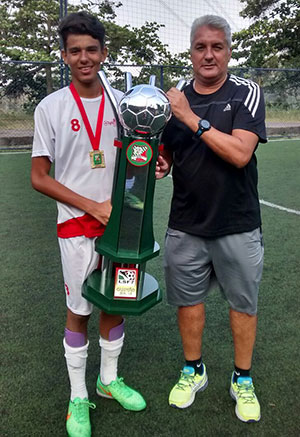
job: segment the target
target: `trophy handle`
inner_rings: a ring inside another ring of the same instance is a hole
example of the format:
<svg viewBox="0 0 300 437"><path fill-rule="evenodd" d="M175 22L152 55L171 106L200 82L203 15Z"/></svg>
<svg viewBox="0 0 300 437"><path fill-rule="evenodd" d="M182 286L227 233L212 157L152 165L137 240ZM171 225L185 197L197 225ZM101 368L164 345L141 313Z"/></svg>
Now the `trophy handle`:
<svg viewBox="0 0 300 437"><path fill-rule="evenodd" d="M186 86L187 82L186 80L182 78L183 79L180 79L176 86L176 88L180 91L182 91L185 86Z"/></svg>
<svg viewBox="0 0 300 437"><path fill-rule="evenodd" d="M149 81L149 85L154 86L155 86L156 78L156 76L155 75L151 75Z"/></svg>
<svg viewBox="0 0 300 437"><path fill-rule="evenodd" d="M125 92L129 91L132 87L132 74L129 72L125 72Z"/></svg>
<svg viewBox="0 0 300 437"><path fill-rule="evenodd" d="M121 125L119 121L118 110L118 104L117 100L109 83L104 72L105 71L100 70L98 74L99 75L100 81L105 91L108 96L113 109L117 125L118 137L119 138L120 138L122 133L122 129Z"/></svg>

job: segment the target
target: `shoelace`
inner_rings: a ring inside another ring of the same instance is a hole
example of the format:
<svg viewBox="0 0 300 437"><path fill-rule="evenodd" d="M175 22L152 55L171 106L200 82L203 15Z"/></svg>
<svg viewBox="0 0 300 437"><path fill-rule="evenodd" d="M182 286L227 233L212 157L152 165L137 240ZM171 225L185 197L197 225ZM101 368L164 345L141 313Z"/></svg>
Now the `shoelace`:
<svg viewBox="0 0 300 437"><path fill-rule="evenodd" d="M95 404L90 402L87 400L83 400L75 404L76 410L75 408L74 413L76 417L76 421L79 423L84 423L88 419L87 414L89 408L93 409L97 408Z"/></svg>
<svg viewBox="0 0 300 437"><path fill-rule="evenodd" d="M253 384L245 385L247 384L238 384L238 397L242 399L244 403L254 403L255 397Z"/></svg>
<svg viewBox="0 0 300 437"><path fill-rule="evenodd" d="M178 389L183 390L186 388L186 385L192 386L194 383L194 376L190 375L185 374L187 373L181 372L181 376L177 384Z"/></svg>
<svg viewBox="0 0 300 437"><path fill-rule="evenodd" d="M119 393L122 392L122 395L127 398L131 396L131 394L127 388L123 380L125 378L121 377L119 378L118 378L114 381L112 383L113 386ZM125 391L124 389L125 387Z"/></svg>

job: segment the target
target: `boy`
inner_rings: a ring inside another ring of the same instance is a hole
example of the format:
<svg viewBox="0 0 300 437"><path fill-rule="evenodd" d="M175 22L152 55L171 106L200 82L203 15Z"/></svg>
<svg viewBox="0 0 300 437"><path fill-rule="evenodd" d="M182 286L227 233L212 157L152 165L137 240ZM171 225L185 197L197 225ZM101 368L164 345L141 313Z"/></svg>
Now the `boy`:
<svg viewBox="0 0 300 437"><path fill-rule="evenodd" d="M65 356L70 381L71 391L66 427L69 437L91 436L89 409L96 406L89 402L85 379L85 374L88 346L87 327L89 317L92 311L92 304L81 296L81 287L85 279L99 264L99 256L94 247L95 239L102 235L108 222L112 207L110 200L112 187L115 157L114 139L117 135L116 122L109 100L101 86L98 76L98 72L107 55L107 50L104 44L105 29L97 19L84 12L70 14L60 22L59 31L64 47L62 54L64 61L70 68L72 77L71 85L51 94L41 101L35 112L35 129L33 145L31 181L34 188L57 201L58 213L57 228L65 287L67 308L67 314L64 340ZM101 356L100 372L97 382L97 392L100 396L116 399L125 409L139 411L146 407L146 403L140 394L124 384L123 379L117 377L117 366L124 340L124 321L121 315L110 315L102 312L99 323ZM55 160L55 178L49 175L51 165ZM121 93L115 90L116 98L120 99Z"/></svg>

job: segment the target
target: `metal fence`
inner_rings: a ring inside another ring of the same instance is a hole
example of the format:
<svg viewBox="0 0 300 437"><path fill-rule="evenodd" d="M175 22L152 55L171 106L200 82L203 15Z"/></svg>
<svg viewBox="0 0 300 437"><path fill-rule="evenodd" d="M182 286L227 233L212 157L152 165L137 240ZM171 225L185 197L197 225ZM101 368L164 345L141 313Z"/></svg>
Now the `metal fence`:
<svg viewBox="0 0 300 437"><path fill-rule="evenodd" d="M58 62L54 63L46 62L1 61L0 66L0 147L22 147L26 145L31 145L33 133L33 113L36 106L46 95L69 84L69 73L64 64ZM274 69L231 67L230 71L235 75L253 80L263 87L267 108L267 119L275 118L288 120L297 118L300 123L300 69ZM176 84L181 77L188 79L192 77L192 67L158 65L104 65L104 69L112 86L124 91L124 71L132 72L134 85L141 83L148 83L150 75L156 75L156 85L165 90Z"/></svg>

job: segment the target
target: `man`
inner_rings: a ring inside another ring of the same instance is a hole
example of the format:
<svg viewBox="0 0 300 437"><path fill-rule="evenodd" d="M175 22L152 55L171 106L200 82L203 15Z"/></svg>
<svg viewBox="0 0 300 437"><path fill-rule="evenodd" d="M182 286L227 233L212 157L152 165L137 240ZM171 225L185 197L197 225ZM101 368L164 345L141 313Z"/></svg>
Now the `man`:
<svg viewBox="0 0 300 437"><path fill-rule="evenodd" d="M168 93L172 108L173 116L161 137L165 147L157 167L157 178L168 172L173 161L173 178L174 190L165 245L165 269L168 303L178 306L178 321L186 363L178 382L171 391L168 401L172 407L185 408L193 403L196 392L204 390L208 383L206 368L202 360L202 337L205 321L204 302L215 276L230 307L230 322L233 336L235 369L232 375L230 393L236 403L236 415L244 422L258 421L260 417L260 406L255 393L250 371L256 333L258 288L262 273L263 251L260 210L257 189L257 175L255 151L259 142L266 142L263 95L256 83L228 74L227 68L231 55L231 34L229 25L222 17L207 15L194 21L191 31L191 58L193 66L194 78L182 93L173 87Z"/></svg>
<svg viewBox="0 0 300 437"><path fill-rule="evenodd" d="M57 228L65 286L67 309L67 314L64 343L66 361L71 387L71 393L66 424L68 435L74 437L92 435L88 409L96 406L89 402L85 379L85 374L88 346L87 327L92 305L81 296L81 287L85 279L99 265L99 256L94 247L95 239L102 235L111 213L111 196L115 157L114 139L117 134L113 110L98 78L98 72L107 55L107 50L104 43L105 29L95 17L83 12L71 14L62 20L59 30L64 46L62 54L65 63L69 66L72 76L71 85L49 95L37 107L35 113L35 128L32 157L32 184L35 189L56 200L58 208ZM100 331L101 365L96 387L98 395L117 400L125 409L139 411L147 406L141 395L126 385L117 375L117 366L124 340L124 321L122 316L102 313L100 320ZM51 165L55 160L55 178L49 174ZM120 100L121 93L115 90L116 96Z"/></svg>

